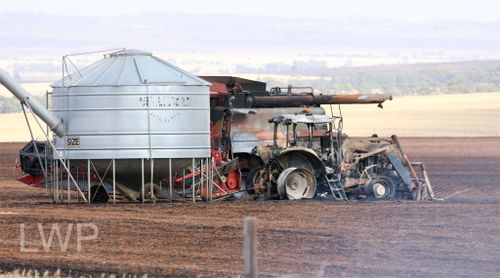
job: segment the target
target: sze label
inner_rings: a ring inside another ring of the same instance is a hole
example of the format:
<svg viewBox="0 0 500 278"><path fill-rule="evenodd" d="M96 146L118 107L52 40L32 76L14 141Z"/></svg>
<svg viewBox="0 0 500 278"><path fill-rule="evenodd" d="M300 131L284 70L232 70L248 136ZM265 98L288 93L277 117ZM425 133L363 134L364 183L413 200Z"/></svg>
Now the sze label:
<svg viewBox="0 0 500 278"><path fill-rule="evenodd" d="M72 148L79 148L80 146L80 137L69 137L66 139L66 143L67 147Z"/></svg>

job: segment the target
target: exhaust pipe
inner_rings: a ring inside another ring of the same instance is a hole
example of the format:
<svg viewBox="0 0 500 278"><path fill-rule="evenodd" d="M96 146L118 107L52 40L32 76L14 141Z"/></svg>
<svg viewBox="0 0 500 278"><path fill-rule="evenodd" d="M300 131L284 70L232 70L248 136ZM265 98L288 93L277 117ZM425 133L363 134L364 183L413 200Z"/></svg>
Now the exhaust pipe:
<svg viewBox="0 0 500 278"><path fill-rule="evenodd" d="M49 127L57 136L62 137L64 136L64 127L62 119L58 118L51 113L39 102L30 94L23 88L5 71L0 69L0 83L6 88L18 99L23 103L28 105L31 109L33 113L37 115L40 119L46 123Z"/></svg>

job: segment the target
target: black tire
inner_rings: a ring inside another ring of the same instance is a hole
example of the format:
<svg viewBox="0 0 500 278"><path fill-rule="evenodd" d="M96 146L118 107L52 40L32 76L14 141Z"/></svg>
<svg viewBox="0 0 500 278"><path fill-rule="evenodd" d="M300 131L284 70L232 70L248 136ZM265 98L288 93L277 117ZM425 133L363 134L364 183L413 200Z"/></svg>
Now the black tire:
<svg viewBox="0 0 500 278"><path fill-rule="evenodd" d="M387 176L377 176L365 185L365 193L367 200L394 200L396 196L396 185L394 182L394 180Z"/></svg>
<svg viewBox="0 0 500 278"><path fill-rule="evenodd" d="M92 186L91 189L90 194L91 192L91 202L94 203L107 203L109 199L109 195L104 187L96 185L97 186Z"/></svg>
<svg viewBox="0 0 500 278"><path fill-rule="evenodd" d="M248 173L245 179L245 186L246 190L249 195L254 195L255 193L254 185L256 181L256 179L260 179L259 175L262 168L260 165L251 169Z"/></svg>

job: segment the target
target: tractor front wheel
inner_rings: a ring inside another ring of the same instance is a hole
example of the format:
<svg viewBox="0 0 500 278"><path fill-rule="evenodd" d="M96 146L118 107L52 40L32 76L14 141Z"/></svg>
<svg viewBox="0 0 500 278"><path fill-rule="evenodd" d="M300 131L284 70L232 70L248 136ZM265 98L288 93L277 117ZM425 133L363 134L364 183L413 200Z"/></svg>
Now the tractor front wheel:
<svg viewBox="0 0 500 278"><path fill-rule="evenodd" d="M384 176L377 176L365 185L365 192L367 200L391 200L395 198L396 192L396 187L393 181L390 177Z"/></svg>

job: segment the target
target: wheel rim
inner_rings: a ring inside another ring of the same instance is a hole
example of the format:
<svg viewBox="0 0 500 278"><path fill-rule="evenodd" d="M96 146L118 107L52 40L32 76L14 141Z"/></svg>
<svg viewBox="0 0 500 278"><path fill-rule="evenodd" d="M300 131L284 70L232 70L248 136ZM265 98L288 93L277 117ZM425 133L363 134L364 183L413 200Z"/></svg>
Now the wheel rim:
<svg viewBox="0 0 500 278"><path fill-rule="evenodd" d="M373 186L373 191L376 197L378 198L382 198L386 196L388 190L387 190L385 185L381 183L375 183Z"/></svg>

